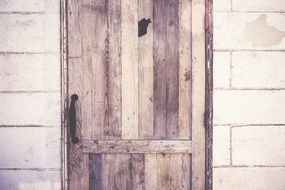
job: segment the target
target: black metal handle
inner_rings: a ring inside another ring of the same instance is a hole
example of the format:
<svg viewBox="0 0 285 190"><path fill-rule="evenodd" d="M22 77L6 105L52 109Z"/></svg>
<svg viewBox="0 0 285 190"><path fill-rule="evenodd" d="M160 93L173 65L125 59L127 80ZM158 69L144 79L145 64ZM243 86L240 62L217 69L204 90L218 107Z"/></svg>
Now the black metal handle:
<svg viewBox="0 0 285 190"><path fill-rule="evenodd" d="M75 103L78 99L78 95L77 94L73 94L71 97L70 109L69 110L70 127L70 134L72 142L75 144L79 142L79 139L80 138L76 137L76 110Z"/></svg>

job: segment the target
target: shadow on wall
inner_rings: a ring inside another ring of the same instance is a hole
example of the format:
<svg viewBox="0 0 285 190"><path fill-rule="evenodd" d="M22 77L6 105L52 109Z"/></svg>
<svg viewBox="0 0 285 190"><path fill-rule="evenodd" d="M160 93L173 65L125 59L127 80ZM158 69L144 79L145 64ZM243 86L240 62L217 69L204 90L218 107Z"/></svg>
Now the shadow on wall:
<svg viewBox="0 0 285 190"><path fill-rule="evenodd" d="M60 190L61 188L61 184L59 180L60 178L60 171L47 171L25 170L1 170L0 173L0 189L3 190L9 189L10 190Z"/></svg>

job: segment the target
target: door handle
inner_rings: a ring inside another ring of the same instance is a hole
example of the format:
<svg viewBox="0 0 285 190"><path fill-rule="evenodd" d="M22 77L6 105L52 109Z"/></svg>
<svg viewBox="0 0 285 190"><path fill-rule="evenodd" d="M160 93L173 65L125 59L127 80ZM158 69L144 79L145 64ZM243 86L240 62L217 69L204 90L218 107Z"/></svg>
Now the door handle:
<svg viewBox="0 0 285 190"><path fill-rule="evenodd" d="M70 134L72 142L73 143L75 144L79 142L79 138L77 137L76 136L76 110L75 103L78 99L78 95L77 94L73 94L71 97L71 100L69 112L69 118L70 124L69 122L70 128Z"/></svg>

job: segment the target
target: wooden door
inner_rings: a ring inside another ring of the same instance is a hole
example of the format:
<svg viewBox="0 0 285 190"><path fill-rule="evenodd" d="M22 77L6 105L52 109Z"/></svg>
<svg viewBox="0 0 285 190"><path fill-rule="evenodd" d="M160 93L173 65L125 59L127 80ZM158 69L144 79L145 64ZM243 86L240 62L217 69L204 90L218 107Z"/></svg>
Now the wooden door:
<svg viewBox="0 0 285 190"><path fill-rule="evenodd" d="M69 134L68 145L68 186L70 190L205 190L205 134L204 121L205 99L205 30L204 26L205 0L67 0L68 69L68 91L69 97L73 94L77 94L78 100L69 98L70 112L70 117L76 116L76 125L72 124L72 118L69 124L76 128L76 135L80 142L72 141L72 130Z"/></svg>

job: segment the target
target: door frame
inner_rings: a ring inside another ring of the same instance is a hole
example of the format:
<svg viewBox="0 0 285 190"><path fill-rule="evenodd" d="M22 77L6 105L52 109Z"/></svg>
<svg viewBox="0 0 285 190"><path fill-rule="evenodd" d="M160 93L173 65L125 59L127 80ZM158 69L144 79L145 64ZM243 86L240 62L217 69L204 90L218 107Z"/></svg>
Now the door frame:
<svg viewBox="0 0 285 190"><path fill-rule="evenodd" d="M213 0L206 0L205 9L205 64L205 81L206 79L205 88L205 120L204 124L206 132L205 133L205 142L206 140L205 149L206 160L205 171L205 182L206 186L205 190L212 190L212 153L213 145L212 147L213 139ZM67 181L68 183L67 162L67 142L68 138L67 133L68 130L67 125L68 96L67 92L68 86L68 79L67 70L68 66L67 53L68 48L67 35L67 0L60 0L60 47L61 77L61 169L61 190L68 190Z"/></svg>

